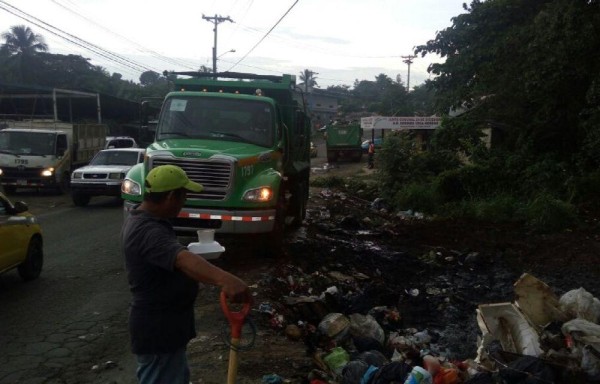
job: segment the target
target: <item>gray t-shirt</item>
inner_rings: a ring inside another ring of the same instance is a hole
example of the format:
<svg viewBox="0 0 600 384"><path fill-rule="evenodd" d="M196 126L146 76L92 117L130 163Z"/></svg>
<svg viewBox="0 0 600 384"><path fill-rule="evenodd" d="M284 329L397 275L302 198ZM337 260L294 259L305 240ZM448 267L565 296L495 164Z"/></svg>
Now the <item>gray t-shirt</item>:
<svg viewBox="0 0 600 384"><path fill-rule="evenodd" d="M198 292L198 283L194 280L175 268L176 255L185 247L179 243L172 226L168 221L153 216L147 212L139 210L132 210L124 222L121 233L123 250L132 299L129 320L129 327L133 354L153 354L174 352L187 344L189 340L196 337L193 305Z"/></svg>

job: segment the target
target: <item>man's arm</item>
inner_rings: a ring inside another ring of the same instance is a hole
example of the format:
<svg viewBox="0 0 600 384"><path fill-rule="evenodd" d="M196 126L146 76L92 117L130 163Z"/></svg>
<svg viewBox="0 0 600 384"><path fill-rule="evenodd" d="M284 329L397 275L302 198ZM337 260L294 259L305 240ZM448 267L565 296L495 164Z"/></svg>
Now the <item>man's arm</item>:
<svg viewBox="0 0 600 384"><path fill-rule="evenodd" d="M175 262L175 267L190 277L197 281L218 286L224 291L229 299L234 302L249 302L251 297L246 283L234 275L212 264L202 257L184 249L177 254Z"/></svg>

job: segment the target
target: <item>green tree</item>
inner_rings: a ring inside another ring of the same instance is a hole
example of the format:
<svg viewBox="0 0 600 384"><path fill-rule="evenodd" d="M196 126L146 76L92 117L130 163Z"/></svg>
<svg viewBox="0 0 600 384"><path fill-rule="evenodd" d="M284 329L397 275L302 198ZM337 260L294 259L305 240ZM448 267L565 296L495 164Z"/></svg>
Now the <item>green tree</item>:
<svg viewBox="0 0 600 384"><path fill-rule="evenodd" d="M374 113L382 115L400 115L411 114L409 108L406 89L401 81L395 81L385 74L379 74L374 81L362 80L363 81L356 80L352 92L351 90L352 97L344 107L347 111L354 112L360 111Z"/></svg>
<svg viewBox="0 0 600 384"><path fill-rule="evenodd" d="M23 25L11 26L9 31L5 32L1 35L4 40L4 44L0 48L4 56L4 63L10 68L14 69L13 75L15 80L27 83L33 83L37 77L36 74L40 64L38 58L40 52L46 52L48 47L42 36L34 33L30 28Z"/></svg>
<svg viewBox="0 0 600 384"><path fill-rule="evenodd" d="M301 72L300 73L299 78L302 82L297 85L302 86L303 86L305 94L306 93L308 92L310 88L318 87L318 84L316 80L317 78L315 75L319 74L315 72L308 69L306 69Z"/></svg>
<svg viewBox="0 0 600 384"><path fill-rule="evenodd" d="M416 53L422 54L435 53L445 58L445 62L433 64L428 69L437 77L428 83L436 90L438 112L447 113L452 107L470 110L463 116L474 124L498 127L502 132L502 145L508 150L531 154L533 159L551 154L562 159L569 159L580 150L581 143L585 142L591 128L585 129L585 120L590 118L581 112L595 109L589 96L598 76L600 65L600 6L597 0L580 1L564 0L490 0L486 1L474 0L464 10L468 12L452 18L453 25L438 33L434 39L416 48Z"/></svg>
<svg viewBox="0 0 600 384"><path fill-rule="evenodd" d="M139 78L140 84L143 86L150 86L156 84L159 80L161 76L160 74L154 71L149 70L142 73Z"/></svg>

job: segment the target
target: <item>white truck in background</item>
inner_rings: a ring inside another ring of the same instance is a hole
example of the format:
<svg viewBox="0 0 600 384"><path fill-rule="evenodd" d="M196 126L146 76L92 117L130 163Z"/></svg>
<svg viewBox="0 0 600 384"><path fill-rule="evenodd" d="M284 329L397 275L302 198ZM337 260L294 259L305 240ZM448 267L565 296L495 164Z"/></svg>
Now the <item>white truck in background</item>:
<svg viewBox="0 0 600 384"><path fill-rule="evenodd" d="M97 152L103 149L107 132L107 126L100 124L76 124L47 121L33 121L18 121L6 123L7 128L0 130L0 182L6 193L14 193L17 188L52 188L64 193L68 192L71 171L88 163Z"/></svg>
<svg viewBox="0 0 600 384"><path fill-rule="evenodd" d="M14 193L18 188L55 189L62 193L68 193L71 171L88 163L97 152L104 148L108 127L101 122L100 111L100 99L98 94L53 89L52 94L44 95L36 94L29 97L34 98L32 106L41 98L52 99L53 115L39 115L20 113L0 115L0 183L6 193ZM94 98L97 106L88 108L93 111L95 122L64 122L59 119L59 101L68 100L69 114L73 113L71 98ZM14 103L30 96L2 94L0 100Z"/></svg>

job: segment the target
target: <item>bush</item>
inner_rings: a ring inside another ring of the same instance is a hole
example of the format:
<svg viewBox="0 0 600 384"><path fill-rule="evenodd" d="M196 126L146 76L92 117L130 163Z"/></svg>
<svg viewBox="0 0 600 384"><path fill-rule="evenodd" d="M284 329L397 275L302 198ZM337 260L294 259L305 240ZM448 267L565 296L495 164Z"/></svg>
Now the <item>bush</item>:
<svg viewBox="0 0 600 384"><path fill-rule="evenodd" d="M476 219L489 221L498 223L501 222L511 222L519 219L522 204L518 200L516 197L508 195L500 195L493 198L473 202L472 214Z"/></svg>
<svg viewBox="0 0 600 384"><path fill-rule="evenodd" d="M412 183L398 191L395 195L392 202L393 206L400 210L406 210L411 209L414 211L418 211L431 214L434 213L439 204L439 200L434 190L431 186L424 184Z"/></svg>
<svg viewBox="0 0 600 384"><path fill-rule="evenodd" d="M538 195L526 208L525 215L528 226L532 228L534 231L544 233L557 232L571 227L577 223L577 215L576 208L571 204L557 199L546 193Z"/></svg>
<svg viewBox="0 0 600 384"><path fill-rule="evenodd" d="M496 181L487 167L476 165L467 165L460 168L448 170L441 173L437 178L435 184L436 189L443 201L454 201L478 199L487 195L494 195L501 190L502 186L500 182Z"/></svg>

